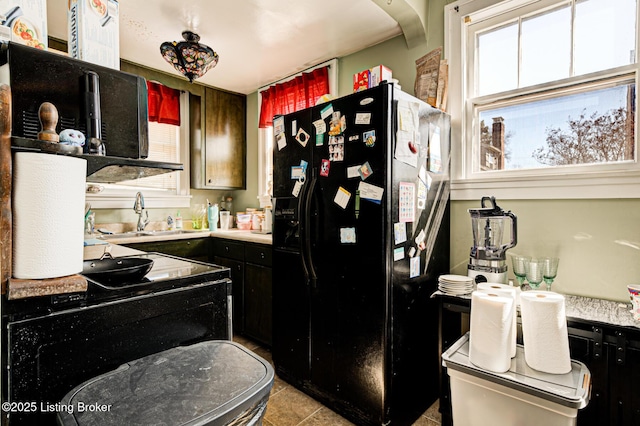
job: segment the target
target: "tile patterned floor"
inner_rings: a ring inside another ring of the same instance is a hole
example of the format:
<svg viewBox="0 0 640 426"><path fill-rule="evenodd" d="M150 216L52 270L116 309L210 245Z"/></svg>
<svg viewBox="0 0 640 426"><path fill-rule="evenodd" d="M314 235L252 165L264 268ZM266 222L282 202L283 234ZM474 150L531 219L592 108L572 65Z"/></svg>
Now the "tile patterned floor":
<svg viewBox="0 0 640 426"><path fill-rule="evenodd" d="M354 426L353 424L317 401L282 380L276 375L263 421L263 426ZM437 400L412 426L439 426L441 422L438 410ZM249 349L273 364L270 350L261 346L253 341L241 336L235 336L233 340Z"/></svg>

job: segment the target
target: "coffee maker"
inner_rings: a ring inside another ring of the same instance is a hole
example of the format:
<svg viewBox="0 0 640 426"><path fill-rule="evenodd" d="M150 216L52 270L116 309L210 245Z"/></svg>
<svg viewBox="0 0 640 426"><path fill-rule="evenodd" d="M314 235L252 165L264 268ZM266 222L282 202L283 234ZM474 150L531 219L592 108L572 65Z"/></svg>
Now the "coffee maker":
<svg viewBox="0 0 640 426"><path fill-rule="evenodd" d="M468 210L471 216L473 239L473 245L470 252L470 260L468 266L468 276L474 278L475 282L507 283L507 271L506 250L515 246L517 242L517 217L509 211L505 212L496 204L495 197L482 197L481 202L481 208ZM507 221L511 221L510 242L503 245L504 231Z"/></svg>

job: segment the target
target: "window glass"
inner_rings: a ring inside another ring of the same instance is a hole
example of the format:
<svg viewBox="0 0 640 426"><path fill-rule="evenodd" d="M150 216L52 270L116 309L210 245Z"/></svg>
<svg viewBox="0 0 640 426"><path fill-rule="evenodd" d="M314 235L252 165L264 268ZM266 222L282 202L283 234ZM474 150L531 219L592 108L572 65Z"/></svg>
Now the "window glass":
<svg viewBox="0 0 640 426"><path fill-rule="evenodd" d="M178 152L179 152L179 135L180 127L175 125L153 122L149 122L149 153L147 160L172 163L180 163ZM171 172L129 181L120 182L119 185L130 186L134 186L144 188L154 188L170 190L175 192L177 188L177 177L179 172Z"/></svg>
<svg viewBox="0 0 640 426"><path fill-rule="evenodd" d="M571 7L563 7L558 9L522 20L521 49L522 58L520 87L538 84L569 77L570 73L571 60Z"/></svg>
<svg viewBox="0 0 640 426"><path fill-rule="evenodd" d="M634 124L635 114L635 74L616 72L616 68L635 63L636 17L636 1L583 0L555 5L548 1L537 11L534 6L495 17L485 23L480 22L471 27L477 43L475 51L478 70L467 74L476 77L477 96L486 96L482 103L469 95L474 116L468 123L478 123L473 127L472 172L485 171L544 168L559 166L612 163L635 160ZM608 70L609 75L584 75ZM475 92L471 84L468 95Z"/></svg>
<svg viewBox="0 0 640 426"><path fill-rule="evenodd" d="M565 95L552 96L542 100L521 102L514 105L485 107L480 110L478 136L481 143L478 170L507 170L628 161L634 158L635 83L627 81L615 86Z"/></svg>
<svg viewBox="0 0 640 426"><path fill-rule="evenodd" d="M636 0L587 0L577 2L575 12L575 73L579 75L634 63L636 62Z"/></svg>
<svg viewBox="0 0 640 426"><path fill-rule="evenodd" d="M518 84L518 23L505 26L482 33L478 37L478 96L500 92L516 88Z"/></svg>

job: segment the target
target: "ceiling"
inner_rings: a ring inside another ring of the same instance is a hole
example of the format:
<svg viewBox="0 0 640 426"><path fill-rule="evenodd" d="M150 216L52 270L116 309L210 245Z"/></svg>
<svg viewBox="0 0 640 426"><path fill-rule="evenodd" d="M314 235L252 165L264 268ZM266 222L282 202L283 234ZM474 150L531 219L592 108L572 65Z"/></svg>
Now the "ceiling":
<svg viewBox="0 0 640 426"><path fill-rule="evenodd" d="M414 19L418 15L409 4L412 0L209 0L193 0L186 2L171 0L149 0L145 1L119 0L120 54L122 59L167 72L179 74L160 57L159 46L163 41L180 41L182 30L189 29L201 35L200 42L213 48L220 56L219 64L198 81L204 84L244 94L249 94L266 85L329 59L341 57L379 43L406 32L407 9ZM66 11L69 0L48 0L48 32L51 37L68 40Z"/></svg>

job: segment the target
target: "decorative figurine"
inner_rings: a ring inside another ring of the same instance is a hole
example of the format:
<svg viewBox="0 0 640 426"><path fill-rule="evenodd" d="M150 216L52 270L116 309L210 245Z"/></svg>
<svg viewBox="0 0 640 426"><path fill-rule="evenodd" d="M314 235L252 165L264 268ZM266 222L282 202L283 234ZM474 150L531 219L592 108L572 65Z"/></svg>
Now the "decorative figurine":
<svg viewBox="0 0 640 426"><path fill-rule="evenodd" d="M66 129L60 132L59 139L59 143L65 145L81 147L85 145L85 135L81 132L77 130L71 129Z"/></svg>

